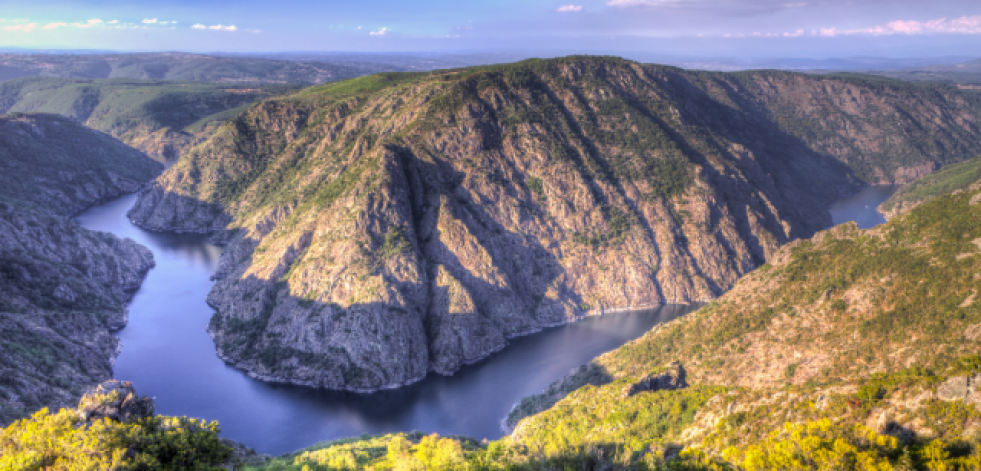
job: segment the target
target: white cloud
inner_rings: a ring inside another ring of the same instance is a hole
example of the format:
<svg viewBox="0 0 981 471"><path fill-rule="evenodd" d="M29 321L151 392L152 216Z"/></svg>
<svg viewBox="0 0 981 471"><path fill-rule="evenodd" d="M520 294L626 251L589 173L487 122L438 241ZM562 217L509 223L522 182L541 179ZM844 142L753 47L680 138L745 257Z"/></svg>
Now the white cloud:
<svg viewBox="0 0 981 471"><path fill-rule="evenodd" d="M159 24L163 25L167 25L170 23L167 21L160 21Z"/></svg>
<svg viewBox="0 0 981 471"><path fill-rule="evenodd" d="M838 33L836 26L831 28L821 28L818 33L822 36L828 37L832 37L836 36Z"/></svg>
<svg viewBox="0 0 981 471"><path fill-rule="evenodd" d="M583 6L571 5L565 5L560 7L555 11L560 12L579 12L583 10Z"/></svg>
<svg viewBox="0 0 981 471"><path fill-rule="evenodd" d="M235 25L231 25L225 26L221 24L216 24L218 25L214 25L208 26L208 29L213 30L234 31L238 29Z"/></svg>
<svg viewBox="0 0 981 471"><path fill-rule="evenodd" d="M785 37L801 37L805 34L803 29L799 29L795 32L791 33L792 32L787 32L783 33L784 38Z"/></svg>
<svg viewBox="0 0 981 471"><path fill-rule="evenodd" d="M387 27L383 27L377 31L373 31L369 32L370 37L371 36L382 36L386 34L389 31Z"/></svg>
<svg viewBox="0 0 981 471"><path fill-rule="evenodd" d="M113 21L109 21L108 24L117 24L118 22L118 20L111 20Z"/></svg>
<svg viewBox="0 0 981 471"><path fill-rule="evenodd" d="M156 18L149 19L145 18L142 21L142 23L147 24L154 24L158 22L158 19Z"/></svg>
<svg viewBox="0 0 981 471"><path fill-rule="evenodd" d="M871 28L848 31L848 34L867 33L865 34L883 35L904 34L908 35L921 34L981 34L981 15L967 16L949 20L946 17L924 22L912 20L907 21L899 20Z"/></svg>
<svg viewBox="0 0 981 471"><path fill-rule="evenodd" d="M72 27L73 26L81 28L86 28L102 24L104 22L100 19L91 19L84 23L72 23Z"/></svg>
<svg viewBox="0 0 981 471"><path fill-rule="evenodd" d="M243 31L250 33L260 33L263 31L260 29L244 29Z"/></svg>
<svg viewBox="0 0 981 471"><path fill-rule="evenodd" d="M35 30L39 23L28 23L26 24L21 24L3 27L4 30L9 31L14 31L29 32Z"/></svg>
<svg viewBox="0 0 981 471"><path fill-rule="evenodd" d="M49 30L54 29L61 27L67 26L67 23L60 22L57 22L53 23L49 23L43 26L43 29Z"/></svg>
<svg viewBox="0 0 981 471"><path fill-rule="evenodd" d="M204 25L199 23L191 26L192 29L199 29L201 30L206 29L208 28Z"/></svg>

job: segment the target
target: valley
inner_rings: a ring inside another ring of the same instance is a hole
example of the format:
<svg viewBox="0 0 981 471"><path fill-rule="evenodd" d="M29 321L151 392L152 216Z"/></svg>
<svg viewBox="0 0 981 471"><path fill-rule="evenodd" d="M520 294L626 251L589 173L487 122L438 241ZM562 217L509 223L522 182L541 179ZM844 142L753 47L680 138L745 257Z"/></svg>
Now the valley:
<svg viewBox="0 0 981 471"><path fill-rule="evenodd" d="M166 462L181 454L130 440L172 429L197 436L179 447L212 464L244 469L766 469L865 463L885 469L968 469L978 465L978 297L981 178L977 171L981 96L951 86L848 75L819 76L773 71L706 73L593 56L572 57L420 73L386 73L305 88L212 85L144 80L27 78L0 83L0 181L0 361L0 421L7 424L42 407L73 406L86 388L111 377L132 380L155 401L98 446ZM23 439L41 428L68 427L90 417L69 411L19 422L0 434L0 449L38 450ZM218 437L218 426L165 415L218 419L224 436L281 456L271 460ZM80 408L121 396L83 398Z"/></svg>
<svg viewBox="0 0 981 471"><path fill-rule="evenodd" d="M597 57L573 57L427 74L385 74L315 87L259 103L218 130L143 192L129 217L149 230L207 232L226 245L208 301L217 311L208 329L223 359L259 380L364 392L409 384L432 372L447 374L503 348L510 338L605 311L714 300L793 239L806 238L831 224L826 207L867 183L906 183L942 165L975 156L979 97L948 86L906 83L877 78L825 78L781 72L703 73Z"/></svg>

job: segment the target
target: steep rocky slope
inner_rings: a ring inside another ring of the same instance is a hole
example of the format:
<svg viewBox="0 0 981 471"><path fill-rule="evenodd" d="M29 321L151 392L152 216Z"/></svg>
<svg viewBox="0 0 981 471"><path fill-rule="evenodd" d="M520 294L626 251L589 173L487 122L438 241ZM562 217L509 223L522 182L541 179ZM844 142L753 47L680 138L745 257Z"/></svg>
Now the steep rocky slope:
<svg viewBox="0 0 981 471"><path fill-rule="evenodd" d="M571 58L421 74L380 75L316 87L258 104L223 127L144 191L129 217L151 230L218 231L215 238L228 242L209 301L218 310L209 328L221 357L261 379L332 388L364 390L401 385L435 371L446 373L505 346L508 338L595 312L714 299L792 240L808 236L830 224L826 206L865 181L903 181L934 166L962 159L981 144L977 126L979 100L947 87L766 72L731 74L697 73L606 58Z"/></svg>
<svg viewBox="0 0 981 471"><path fill-rule="evenodd" d="M948 166L938 172L922 178L901 188L891 197L879 206L878 210L889 218L910 210L937 197L956 191L964 191L981 178L981 156Z"/></svg>
<svg viewBox="0 0 981 471"><path fill-rule="evenodd" d="M134 191L162 170L162 166L110 137L88 129L65 118L49 115L0 116L0 366L0 424L42 407L60 407L74 403L88 385L110 378L119 343L109 332L123 327L127 319L125 303L139 286L143 275L154 264L151 251L127 239L123 241L112 235L83 229L69 219L72 214L104 199Z"/></svg>

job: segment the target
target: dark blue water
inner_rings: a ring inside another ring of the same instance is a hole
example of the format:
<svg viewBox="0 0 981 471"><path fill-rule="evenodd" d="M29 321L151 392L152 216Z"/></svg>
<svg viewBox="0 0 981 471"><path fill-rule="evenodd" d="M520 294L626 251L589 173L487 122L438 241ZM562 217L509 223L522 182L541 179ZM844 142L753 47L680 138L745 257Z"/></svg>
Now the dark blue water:
<svg viewBox="0 0 981 471"><path fill-rule="evenodd" d="M204 300L213 283L209 279L216 265L221 249L208 243L204 235L161 234L140 230L124 217L137 198L130 195L94 208L76 218L85 227L130 238L152 249L157 264L131 302L129 325L117 334L124 346L115 366L115 378L133 381L139 393L156 398L157 413L219 420L225 437L238 440L262 452L276 454L294 451L325 440L357 435L416 430L494 439L502 435L498 424L520 398L538 392L574 368L645 333L655 325L693 310L690 306L671 306L643 312L620 313L592 318L513 340L506 349L449 377L434 375L408 387L369 394L335 392L261 383L224 364L215 354L214 344L204 330L213 312Z"/></svg>
<svg viewBox="0 0 981 471"><path fill-rule="evenodd" d="M857 193L838 202L830 210L834 226L851 221L855 221L860 229L868 229L886 222L885 217L876 210L877 206L892 196L900 187L899 185L868 186Z"/></svg>

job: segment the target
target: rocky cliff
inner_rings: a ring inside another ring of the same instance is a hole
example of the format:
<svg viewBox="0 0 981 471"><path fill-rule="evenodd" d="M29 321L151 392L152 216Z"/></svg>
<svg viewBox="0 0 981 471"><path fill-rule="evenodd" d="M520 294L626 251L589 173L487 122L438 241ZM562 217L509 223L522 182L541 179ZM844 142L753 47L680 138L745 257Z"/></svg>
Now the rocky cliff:
<svg viewBox="0 0 981 471"><path fill-rule="evenodd" d="M264 101L223 127L144 191L129 217L152 230L217 231L216 238L228 242L209 301L218 310L209 328L221 357L260 379L339 389L368 390L414 382L429 371L448 372L506 346L507 339L594 312L714 299L788 243L830 225L826 205L865 182L900 179L919 164L963 160L969 147L981 145L978 99L947 87L911 87L901 83L768 72L729 74L698 73L607 58L576 57L424 74L389 74L310 88L293 95Z"/></svg>
<svg viewBox="0 0 981 471"><path fill-rule="evenodd" d="M110 332L122 328L127 322L126 301L139 286L146 271L154 265L151 252L133 241L79 227L69 216L96 202L135 190L162 170L162 166L110 137L85 128L65 118L47 115L0 116L0 366L0 424L42 407L59 407L73 404L88 386L111 377L113 361L121 346Z"/></svg>

